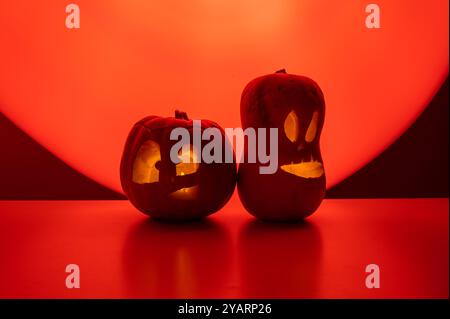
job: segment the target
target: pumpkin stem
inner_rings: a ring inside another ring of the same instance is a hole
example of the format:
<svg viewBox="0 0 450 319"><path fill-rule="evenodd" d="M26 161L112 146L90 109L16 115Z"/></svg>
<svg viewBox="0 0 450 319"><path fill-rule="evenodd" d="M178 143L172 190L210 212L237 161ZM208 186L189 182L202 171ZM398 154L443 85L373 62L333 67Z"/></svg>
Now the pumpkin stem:
<svg viewBox="0 0 450 319"><path fill-rule="evenodd" d="M175 110L175 118L178 119L189 120L189 119L186 112L178 111L180 110Z"/></svg>
<svg viewBox="0 0 450 319"><path fill-rule="evenodd" d="M276 73L282 73L286 74L287 73L285 69L281 69L275 72Z"/></svg>

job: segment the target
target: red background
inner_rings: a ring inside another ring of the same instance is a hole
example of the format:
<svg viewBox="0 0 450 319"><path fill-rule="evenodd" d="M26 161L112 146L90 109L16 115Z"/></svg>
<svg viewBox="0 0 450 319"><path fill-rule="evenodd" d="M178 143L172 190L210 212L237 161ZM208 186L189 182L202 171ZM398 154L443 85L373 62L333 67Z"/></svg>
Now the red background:
<svg viewBox="0 0 450 319"><path fill-rule="evenodd" d="M448 80L421 116L393 145L355 174L329 190L322 207L303 224L276 225L260 223L245 212L236 195L221 211L200 223L168 225L155 222L140 213L127 201L106 201L93 199L123 199L121 195L103 187L69 167L0 114L0 199L19 199L15 201L0 201L0 297L210 297L435 298L448 298L448 199L384 199L388 197L448 197ZM438 41L448 37L446 10L436 10L436 3L448 8L446 1L422 3L384 1L386 28L368 37L362 22L364 1L347 2L332 1L328 7L309 2L313 14L298 18L305 2L290 1L293 7L273 20L269 20L280 2L254 2L234 8L226 1L217 3L207 15L186 15L184 10L197 14L205 12L182 1L175 11L167 1L158 3L167 15L162 15L149 3L117 2L118 6L110 5L112 1L80 1L86 9L83 27L77 34L65 29L61 19L64 3L1 2L0 36L9 44L1 53L1 108L28 132L72 165L92 176L104 165L103 180L115 173L111 153L116 160L125 132L132 121L149 113L168 112L167 105L184 104L195 117L210 112L226 126L239 123L236 106L233 113L228 109L251 76L270 70L282 60L288 70L299 70L324 81L323 89L329 92L330 136L346 143L346 152L334 153L332 164L340 161L351 166L353 146L349 141L358 141L360 159L368 156L378 142L388 144L409 125L431 96L426 86L432 83L434 93L447 71L448 42ZM382 270L382 289L370 290L364 286L365 266L370 263L379 264ZM64 286L65 266L71 262L81 266L81 290L69 290ZM99 141L114 147L114 153L98 152ZM299 23L310 27L304 30L304 41L296 41ZM91 132L100 124L111 123L98 130L97 142L93 144ZM228 13L237 9L238 14L230 29ZM371 125L371 143L364 143L370 135L358 134ZM383 200L333 199L379 197ZM229 65L240 65L229 77ZM91 199L87 201L70 201L66 199ZM92 130L78 131L84 125Z"/></svg>

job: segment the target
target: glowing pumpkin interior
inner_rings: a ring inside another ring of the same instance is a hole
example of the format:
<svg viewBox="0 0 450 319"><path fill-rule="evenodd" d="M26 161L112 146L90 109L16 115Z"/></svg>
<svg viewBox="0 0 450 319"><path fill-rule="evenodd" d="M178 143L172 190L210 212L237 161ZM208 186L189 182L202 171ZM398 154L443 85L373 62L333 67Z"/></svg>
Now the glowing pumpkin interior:
<svg viewBox="0 0 450 319"><path fill-rule="evenodd" d="M198 171L199 165L197 156L192 144L190 147L181 149L179 155L180 163L176 164L176 176L182 176L192 174ZM188 187L182 188L170 194L170 196L179 199L186 200L195 199L198 194L198 186Z"/></svg>
<svg viewBox="0 0 450 319"><path fill-rule="evenodd" d="M143 143L137 153L134 163L133 168L132 181L138 184L154 183L159 181L159 171L156 167L156 163L161 160L160 149L159 144L151 140L148 140Z"/></svg>

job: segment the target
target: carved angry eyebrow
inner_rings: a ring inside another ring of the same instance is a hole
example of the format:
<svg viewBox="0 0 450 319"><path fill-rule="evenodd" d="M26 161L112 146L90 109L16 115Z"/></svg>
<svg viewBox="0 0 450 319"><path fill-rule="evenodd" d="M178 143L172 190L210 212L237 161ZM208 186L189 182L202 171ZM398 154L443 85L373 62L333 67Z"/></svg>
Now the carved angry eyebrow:
<svg viewBox="0 0 450 319"><path fill-rule="evenodd" d="M318 121L319 115L318 111L315 111L313 114L312 118L308 127L305 137L305 141L309 143L313 141L314 140L317 133Z"/></svg>
<svg viewBox="0 0 450 319"><path fill-rule="evenodd" d="M299 119L295 111L293 109L286 117L284 124L284 131L287 138L292 142L296 142L298 138L299 132ZM309 143L313 141L316 137L319 117L319 112L315 111L313 114L305 135L305 141Z"/></svg>

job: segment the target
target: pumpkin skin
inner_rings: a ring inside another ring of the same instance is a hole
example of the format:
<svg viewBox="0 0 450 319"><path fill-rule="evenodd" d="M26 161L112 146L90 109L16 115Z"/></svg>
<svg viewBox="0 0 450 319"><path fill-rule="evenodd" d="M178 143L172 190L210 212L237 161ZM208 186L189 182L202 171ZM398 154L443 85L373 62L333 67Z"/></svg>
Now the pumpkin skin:
<svg viewBox="0 0 450 319"><path fill-rule="evenodd" d="M260 219L276 221L283 221L300 220L310 215L318 208L324 197L326 186L326 178L320 148L320 136L324 121L325 105L323 93L318 85L312 80L306 77L291 74L287 74L285 70L280 70L273 74L263 76L255 79L246 86L241 96L241 121L243 129L250 127L256 128L267 128L267 135L270 128L278 128L278 170L273 174L259 174L259 167L267 164L255 163L243 163L239 164L238 181L238 190L239 196L244 206L251 214ZM244 151L245 159L249 150L246 140Z"/></svg>
<svg viewBox="0 0 450 319"><path fill-rule="evenodd" d="M136 123L131 130L127 139L122 156L120 171L121 183L123 189L128 198L134 206L144 213L156 219L178 221L202 218L215 212L225 205L230 198L235 188L237 174L234 151L233 155L233 163L182 163L176 164L171 161L170 154L170 149L177 141L169 140L172 129L179 127L189 130L191 145L193 140L193 121L188 119L186 113L176 111L176 116L165 118L154 116L149 116ZM225 148L232 146L226 140L224 130L214 122L207 120L201 120L201 133L207 128L217 128L221 131L222 143L222 154L225 154ZM202 147L208 143L208 141L202 141Z"/></svg>

